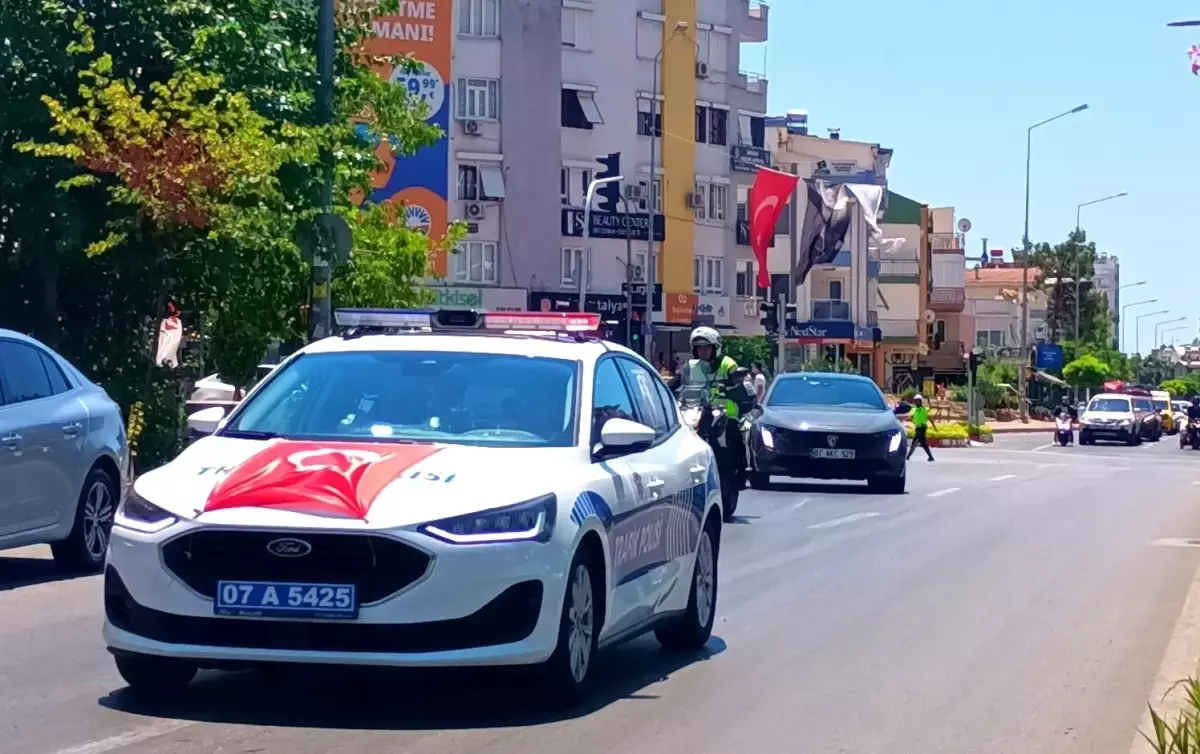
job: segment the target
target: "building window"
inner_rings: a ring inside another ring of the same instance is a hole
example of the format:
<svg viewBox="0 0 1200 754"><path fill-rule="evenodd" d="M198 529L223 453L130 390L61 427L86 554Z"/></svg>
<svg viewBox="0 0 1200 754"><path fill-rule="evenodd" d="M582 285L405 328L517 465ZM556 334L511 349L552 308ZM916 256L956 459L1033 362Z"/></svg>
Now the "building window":
<svg viewBox="0 0 1200 754"><path fill-rule="evenodd" d="M829 299L832 301L842 301L842 291L843 293L842 281L838 280L829 280L828 287Z"/></svg>
<svg viewBox="0 0 1200 754"><path fill-rule="evenodd" d="M763 117L743 113L739 113L739 143L743 145L764 148L765 144L765 121Z"/></svg>
<svg viewBox="0 0 1200 754"><path fill-rule="evenodd" d="M726 146L728 142L728 111L724 109L701 105L696 105L696 139L697 143Z"/></svg>
<svg viewBox="0 0 1200 754"><path fill-rule="evenodd" d="M647 279L646 254L642 252L633 255L633 269L630 274L630 279L635 282L645 283Z"/></svg>
<svg viewBox="0 0 1200 754"><path fill-rule="evenodd" d="M935 342L940 344L946 341L946 320L938 319L935 324L934 334Z"/></svg>
<svg viewBox="0 0 1200 754"><path fill-rule="evenodd" d="M723 258L707 257L704 260L705 277L704 282L704 292L710 294L723 294Z"/></svg>
<svg viewBox="0 0 1200 754"><path fill-rule="evenodd" d="M604 121L594 97L594 93L590 91L584 91L572 88L563 88L561 104L561 123L562 127L588 130L592 130L595 125L602 125Z"/></svg>
<svg viewBox="0 0 1200 754"><path fill-rule="evenodd" d="M701 293L703 288L703 258L699 256L693 256L693 267L694 289L694 293Z"/></svg>
<svg viewBox="0 0 1200 754"><path fill-rule="evenodd" d="M726 210L728 198L728 186L722 183L713 183L701 181L696 181L695 190L701 197L701 206L694 210L695 218L712 223L723 223L726 217Z"/></svg>
<svg viewBox="0 0 1200 754"><path fill-rule="evenodd" d="M656 178L652 181L645 179L640 179L637 184L641 187L643 196L649 199L649 206L646 198L642 199L637 203L636 210L645 213L652 210L655 214L662 214L661 179Z"/></svg>
<svg viewBox="0 0 1200 754"><path fill-rule="evenodd" d="M1003 330L989 330L987 331L978 331L976 334L977 338L976 345L982 348L1001 348L1006 346L1006 332Z"/></svg>
<svg viewBox="0 0 1200 754"><path fill-rule="evenodd" d="M711 72L724 72L728 70L728 64L730 35L714 30L701 29L695 32L696 50L696 61L708 64Z"/></svg>
<svg viewBox="0 0 1200 754"><path fill-rule="evenodd" d="M592 180L594 171L589 168L563 166L560 171L560 193L563 204L575 207L584 207L588 188Z"/></svg>
<svg viewBox="0 0 1200 754"><path fill-rule="evenodd" d="M580 248L563 248L561 260L561 283L564 288L578 288L580 283L579 275L582 267L586 252ZM591 262L590 255L587 255L587 271L590 277Z"/></svg>
<svg viewBox="0 0 1200 754"><path fill-rule="evenodd" d="M566 47L581 51L588 51L592 49L591 29L592 11L585 9L563 7L562 12L562 44Z"/></svg>
<svg viewBox="0 0 1200 754"><path fill-rule="evenodd" d="M457 83L457 118L467 120L482 120L495 121L499 119L499 81L494 79L468 78L458 78Z"/></svg>
<svg viewBox="0 0 1200 754"><path fill-rule="evenodd" d="M637 101L638 110L637 131L640 136L647 136L662 137L662 111L661 106L656 107L651 99L639 97Z"/></svg>
<svg viewBox="0 0 1200 754"><path fill-rule="evenodd" d="M570 169L564 166L560 170L560 191L561 203L564 205L570 205Z"/></svg>
<svg viewBox="0 0 1200 754"><path fill-rule="evenodd" d="M505 198L506 192L503 171L499 163L486 163L482 164L458 164L458 196L459 200L476 201L497 201Z"/></svg>
<svg viewBox="0 0 1200 754"><path fill-rule="evenodd" d="M755 298L758 292L757 285L757 277L756 266L753 261L746 260L739 263L735 284L737 297L742 298Z"/></svg>
<svg viewBox="0 0 1200 754"><path fill-rule="evenodd" d="M498 280L497 247L496 243L491 242L465 241L459 243L454 256L454 278L456 282L464 282L484 284L496 284Z"/></svg>
<svg viewBox="0 0 1200 754"><path fill-rule="evenodd" d="M459 0L459 23L458 32L463 35L485 37L498 37L499 17L499 0Z"/></svg>

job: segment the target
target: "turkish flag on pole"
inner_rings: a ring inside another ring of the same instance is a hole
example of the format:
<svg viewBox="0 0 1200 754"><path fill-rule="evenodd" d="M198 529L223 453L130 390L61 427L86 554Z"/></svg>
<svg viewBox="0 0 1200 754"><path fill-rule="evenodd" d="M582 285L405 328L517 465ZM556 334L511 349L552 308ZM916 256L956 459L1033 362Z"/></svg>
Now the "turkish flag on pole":
<svg viewBox="0 0 1200 754"><path fill-rule="evenodd" d="M770 288L770 279L767 262L767 250L774 233L777 222L799 180L798 176L760 167L749 193L748 209L749 221L749 242L758 264L758 274L757 285L761 288Z"/></svg>

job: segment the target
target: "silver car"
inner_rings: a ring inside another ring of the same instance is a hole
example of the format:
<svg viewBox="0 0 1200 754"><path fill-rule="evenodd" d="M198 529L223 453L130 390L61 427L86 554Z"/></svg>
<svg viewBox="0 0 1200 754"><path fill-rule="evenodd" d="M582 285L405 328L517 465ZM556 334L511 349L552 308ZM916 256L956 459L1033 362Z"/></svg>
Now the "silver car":
<svg viewBox="0 0 1200 754"><path fill-rule="evenodd" d="M125 485L128 466L126 431L119 407L104 390L86 378L78 369L36 340L9 330L0 329L0 550L35 544L50 544L56 563L66 571L94 571L102 568L114 514Z"/></svg>

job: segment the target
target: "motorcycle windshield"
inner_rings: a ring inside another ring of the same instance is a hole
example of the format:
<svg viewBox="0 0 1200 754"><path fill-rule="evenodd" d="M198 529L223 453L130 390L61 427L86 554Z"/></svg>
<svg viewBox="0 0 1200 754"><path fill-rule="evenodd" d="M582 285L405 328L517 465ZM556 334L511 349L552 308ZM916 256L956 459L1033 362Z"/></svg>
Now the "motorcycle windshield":
<svg viewBox="0 0 1200 754"><path fill-rule="evenodd" d="M708 402L708 395L707 391L704 387L696 386L690 386L684 388L679 395L679 404L683 409L704 405Z"/></svg>

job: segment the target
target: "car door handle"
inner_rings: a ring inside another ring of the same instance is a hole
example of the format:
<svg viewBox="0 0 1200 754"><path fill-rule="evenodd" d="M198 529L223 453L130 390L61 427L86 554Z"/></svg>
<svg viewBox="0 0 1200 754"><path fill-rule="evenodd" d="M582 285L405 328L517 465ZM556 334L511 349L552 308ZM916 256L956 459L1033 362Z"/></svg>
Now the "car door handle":
<svg viewBox="0 0 1200 754"><path fill-rule="evenodd" d="M78 433L82 426L80 422L72 422L62 426L62 430L65 437L75 437Z"/></svg>
<svg viewBox="0 0 1200 754"><path fill-rule="evenodd" d="M656 489L665 486L665 481L661 479L652 479L645 484L648 489Z"/></svg>
<svg viewBox="0 0 1200 754"><path fill-rule="evenodd" d="M707 473L707 467L702 464L698 464L690 467L690 471L693 475Z"/></svg>
<svg viewBox="0 0 1200 754"><path fill-rule="evenodd" d="M22 439L21 434L12 433L0 439L0 443L11 449L16 449L19 445Z"/></svg>

